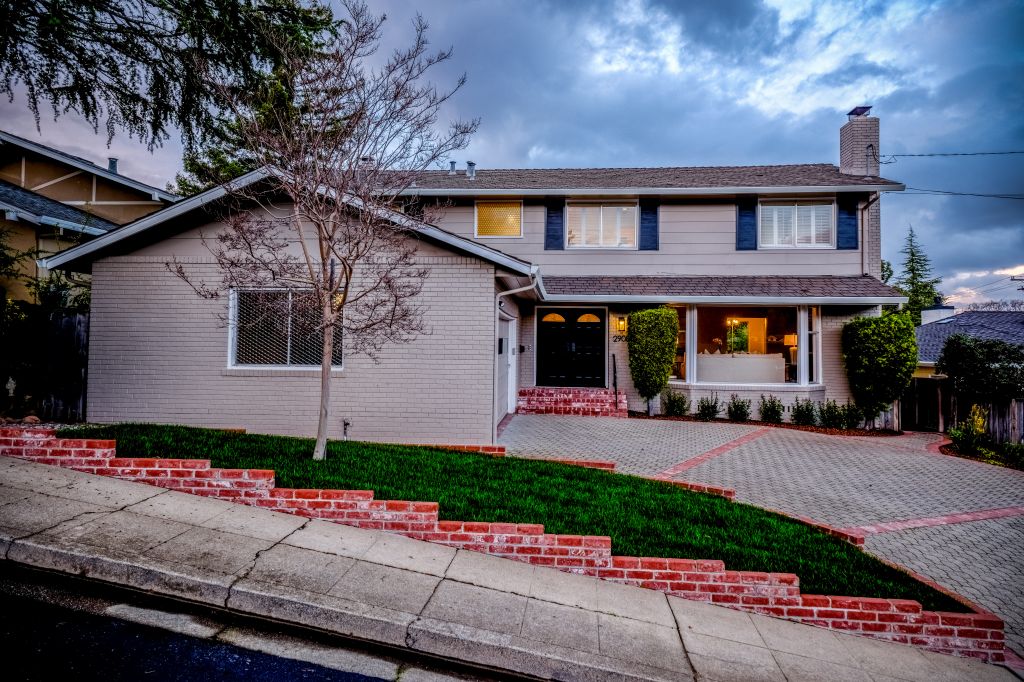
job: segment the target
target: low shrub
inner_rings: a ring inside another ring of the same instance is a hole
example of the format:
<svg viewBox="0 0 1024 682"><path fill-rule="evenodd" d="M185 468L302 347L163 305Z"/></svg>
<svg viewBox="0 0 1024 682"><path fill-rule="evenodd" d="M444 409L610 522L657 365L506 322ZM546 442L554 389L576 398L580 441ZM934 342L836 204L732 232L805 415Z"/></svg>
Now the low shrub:
<svg viewBox="0 0 1024 682"><path fill-rule="evenodd" d="M974 403L967 419L961 425L949 429L948 434L956 450L964 455L982 455L982 451L991 452L988 448L983 447L987 444L986 424L987 416L987 410Z"/></svg>
<svg viewBox="0 0 1024 682"><path fill-rule="evenodd" d="M700 398L697 405L696 416L700 421L711 421L718 417L719 413L721 412L721 408L717 394L712 395L714 396Z"/></svg>
<svg viewBox="0 0 1024 682"><path fill-rule="evenodd" d="M732 394L726 408L727 414L729 419L735 421L746 421L750 418L751 410L751 400L747 399L742 399L736 394Z"/></svg>
<svg viewBox="0 0 1024 682"><path fill-rule="evenodd" d="M804 426L815 426L817 422L817 410L814 402L809 399L801 401L798 397L794 402L791 415L792 423Z"/></svg>
<svg viewBox="0 0 1024 682"><path fill-rule="evenodd" d="M864 416L861 410L855 404L848 401L845 406L842 407L843 425L845 429L856 429L861 427L864 421Z"/></svg>
<svg viewBox="0 0 1024 682"><path fill-rule="evenodd" d="M783 422L784 407L782 401L778 398L772 395L766 396L762 394L759 404L759 420L769 423L779 424Z"/></svg>
<svg viewBox="0 0 1024 682"><path fill-rule="evenodd" d="M1016 469L1024 469L1024 443L1003 443L998 450L1003 463Z"/></svg>
<svg viewBox="0 0 1024 682"><path fill-rule="evenodd" d="M672 391L668 391L663 394L662 402L664 414L668 416L686 416L690 413L690 398L685 394Z"/></svg>
<svg viewBox="0 0 1024 682"><path fill-rule="evenodd" d="M841 429L845 428L845 409L833 400L827 400L818 406L818 421L821 426L826 428Z"/></svg>

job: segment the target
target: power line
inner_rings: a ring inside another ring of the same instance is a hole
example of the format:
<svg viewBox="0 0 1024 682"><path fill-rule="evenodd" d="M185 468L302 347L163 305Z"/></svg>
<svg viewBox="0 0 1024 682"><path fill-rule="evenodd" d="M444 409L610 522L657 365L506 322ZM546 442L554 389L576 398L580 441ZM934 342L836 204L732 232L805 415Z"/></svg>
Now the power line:
<svg viewBox="0 0 1024 682"><path fill-rule="evenodd" d="M908 194L923 194L953 196L963 196L1000 199L1020 200L1024 200L1024 195L1020 194L992 194L961 192L933 189L917 188L907 186Z"/></svg>
<svg viewBox="0 0 1024 682"><path fill-rule="evenodd" d="M884 156L887 158L925 157L951 157L974 156L1014 155L1024 154L1024 150L1019 151L1006 151L984 152L968 152L946 153L930 153L908 154L890 154Z"/></svg>

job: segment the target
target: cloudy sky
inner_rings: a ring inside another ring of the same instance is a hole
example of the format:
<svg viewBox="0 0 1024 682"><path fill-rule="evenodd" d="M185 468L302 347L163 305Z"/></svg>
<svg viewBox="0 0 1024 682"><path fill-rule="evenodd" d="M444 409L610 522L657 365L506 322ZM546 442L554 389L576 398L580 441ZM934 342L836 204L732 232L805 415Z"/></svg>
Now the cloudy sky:
<svg viewBox="0 0 1024 682"><path fill-rule="evenodd" d="M482 118L479 132L457 161L474 160L481 167L666 166L838 162L838 131L851 107L870 103L881 120L881 155L946 152L1024 151L1024 2L811 2L804 0L718 0L711 2L672 0L378 0L370 5L388 16L387 41L398 46L411 37L410 19L418 9L429 22L434 45L455 48L454 58L433 74L439 85L449 85L464 71L470 79L446 113L449 117ZM910 191L883 198L883 255L897 265L908 226L913 225L944 282L942 290L957 302L1024 296L1007 278L1024 274L1024 200L934 195ZM21 102L0 103L2 127L100 162L119 155L123 172L161 187L171 180L180 163L180 146L172 140L153 154L127 138L116 138L108 152L105 139L71 118L43 122L41 136ZM883 166L882 175L921 189L1024 196L1024 155L902 158Z"/></svg>

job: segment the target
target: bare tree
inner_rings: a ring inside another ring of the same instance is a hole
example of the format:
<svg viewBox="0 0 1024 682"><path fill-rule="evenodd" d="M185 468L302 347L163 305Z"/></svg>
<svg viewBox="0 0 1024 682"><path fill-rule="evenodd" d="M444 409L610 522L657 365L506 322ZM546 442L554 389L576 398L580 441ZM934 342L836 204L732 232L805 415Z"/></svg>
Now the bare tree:
<svg viewBox="0 0 1024 682"><path fill-rule="evenodd" d="M990 300L986 301L969 303L963 307L963 311L990 311L1013 312L1024 312L1024 299L1005 299L1001 300Z"/></svg>
<svg viewBox="0 0 1024 682"><path fill-rule="evenodd" d="M457 121L440 131L436 125L441 108L466 81L462 75L452 89L441 91L424 79L429 69L451 58L451 49L430 53L425 19L416 16L413 43L385 59L377 57L384 17L373 15L360 0L342 2L348 15L335 41L316 54L284 47L288 105L266 108L267 94L223 90L238 120L240 138L263 165L260 182L239 183L229 190L233 206L219 235L206 243L217 264L220 280L212 285L199 280L177 261L167 265L204 297L219 298L233 290L264 292L246 299L251 325L258 330L290 318L320 341L321 380L319 414L314 460L326 457L332 361L339 357L339 336L343 337L345 355L364 354L376 360L385 344L408 342L425 331L422 308L415 303L429 271L417 264L413 222L394 209L422 171L437 166L452 152L466 146L479 121Z"/></svg>

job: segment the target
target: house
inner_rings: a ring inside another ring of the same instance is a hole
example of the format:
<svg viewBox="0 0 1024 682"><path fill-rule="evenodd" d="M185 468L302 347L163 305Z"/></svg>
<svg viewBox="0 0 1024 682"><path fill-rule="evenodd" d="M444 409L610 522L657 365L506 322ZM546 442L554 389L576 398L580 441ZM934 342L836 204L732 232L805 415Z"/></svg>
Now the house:
<svg viewBox="0 0 1024 682"><path fill-rule="evenodd" d="M21 252L33 250L49 255L102 234L167 206L177 200L177 196L119 174L117 170L117 159L110 158L106 169L89 161L0 130L0 229L8 232L7 245ZM31 295L24 281L0 281L0 287L7 297L17 300L31 300ZM21 267L24 277L39 279L47 273L32 261L25 261Z"/></svg>
<svg viewBox="0 0 1024 682"><path fill-rule="evenodd" d="M954 409L962 419L969 405L957 405L951 400L953 391L946 376L936 373L936 366L947 339L957 333L979 339L1004 341L1013 344L1024 345L1024 312L1012 311L968 311L957 314L952 306L937 304L922 310L922 323L915 331L918 348L918 364L911 382L900 401L901 422L907 430L944 432L953 422Z"/></svg>
<svg viewBox="0 0 1024 682"><path fill-rule="evenodd" d="M947 339L954 334L962 334L979 339L1004 341L1011 344L1024 345L1024 312L1016 311L969 311L956 314L952 306L936 306L922 311L922 324L915 329L919 359L915 377L929 377L935 374L935 367Z"/></svg>
<svg viewBox="0 0 1024 682"><path fill-rule="evenodd" d="M849 393L840 355L840 330L846 321L907 300L881 282L879 195L905 187L878 176L879 121L859 106L840 131L840 163L741 167L517 170L451 169L424 173L408 192L410 199L446 207L436 225L414 224L418 262L431 270L420 300L431 332L406 345L385 347L378 363L347 353L334 371L331 437L403 442L481 444L493 443L500 421L514 411L621 415L644 406L631 383L625 339L630 311L665 304L677 310L681 328L672 388L696 398L714 393L755 398L771 392L790 404L796 398L847 400ZM310 435L315 429L320 368L283 356L260 360L259 343L289 341L239 334L238 317L249 292L235 292L231 301L201 300L165 267L172 257L212 274L212 260L201 239L218 231L216 207L226 191L217 187L48 259L45 266L92 272L93 289L88 419L100 422L135 420L240 427L263 432Z"/></svg>

